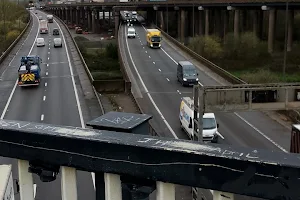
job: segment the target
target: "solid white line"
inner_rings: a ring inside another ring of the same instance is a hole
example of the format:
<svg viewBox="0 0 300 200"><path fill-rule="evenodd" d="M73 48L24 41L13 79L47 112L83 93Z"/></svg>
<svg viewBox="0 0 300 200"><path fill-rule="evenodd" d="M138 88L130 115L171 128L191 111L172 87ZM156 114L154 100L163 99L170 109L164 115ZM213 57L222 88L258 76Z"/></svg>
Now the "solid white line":
<svg viewBox="0 0 300 200"><path fill-rule="evenodd" d="M47 100L46 99L46 96L43 96L43 101Z"/></svg>
<svg viewBox="0 0 300 200"><path fill-rule="evenodd" d="M140 80L145 91L153 105L161 117L163 121L166 125L172 134L177 140L178 138L174 131L169 124L155 103L146 86L141 77L133 60L129 47L127 37L125 37L125 40L127 48L131 61L136 72L138 76L138 77ZM124 28L126 32L126 27L124 27Z"/></svg>
<svg viewBox="0 0 300 200"><path fill-rule="evenodd" d="M45 120L44 119L44 114L42 114L41 117L41 121Z"/></svg>
<svg viewBox="0 0 300 200"><path fill-rule="evenodd" d="M167 81L171 81L167 78L166 77Z"/></svg>
<svg viewBox="0 0 300 200"><path fill-rule="evenodd" d="M12 99L14 93L16 89L18 81L18 79L17 79L13 88L11 92L7 102L1 115L0 119L4 119L4 117L6 113L10 103ZM35 42L38 36L39 32L38 33L39 28L38 28L36 36L34 41L32 45L30 50L29 51L28 55L30 55L32 51L35 44ZM33 14L37 19L39 18L37 16ZM29 32L28 36L30 34ZM39 24L38 25L39 27Z"/></svg>
<svg viewBox="0 0 300 200"><path fill-rule="evenodd" d="M281 150L286 153L288 153L288 151L275 142L270 138L254 126L241 116L238 113L234 112L234 114L247 124L261 135L268 140L277 147Z"/></svg>
<svg viewBox="0 0 300 200"><path fill-rule="evenodd" d="M67 44L66 46L66 41L64 35L60 26L55 19L54 21L57 25L61 33L64 43L65 48L67 55L68 63L70 71L72 82L74 90L75 98L76 98L77 106L79 114L80 121L81 123L81 127L86 129L84 121L81 107L78 95L76 86L75 84L74 75L71 63L69 54ZM96 189L95 184L95 176L93 172L91 173L94 189L94 190Z"/></svg>
<svg viewBox="0 0 300 200"><path fill-rule="evenodd" d="M36 195L36 192L37 184L33 184L33 186L34 192L33 190L34 194L34 199Z"/></svg>
<svg viewBox="0 0 300 200"><path fill-rule="evenodd" d="M47 82L45 82L45 87L47 87Z"/></svg>

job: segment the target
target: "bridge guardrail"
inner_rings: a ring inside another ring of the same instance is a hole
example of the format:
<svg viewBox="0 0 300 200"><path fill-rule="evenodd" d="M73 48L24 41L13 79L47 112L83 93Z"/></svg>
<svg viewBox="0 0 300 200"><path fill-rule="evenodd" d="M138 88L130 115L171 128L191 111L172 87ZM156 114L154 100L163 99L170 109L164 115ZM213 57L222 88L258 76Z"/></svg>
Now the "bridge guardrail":
<svg viewBox="0 0 300 200"><path fill-rule="evenodd" d="M29 13L29 20L27 24L26 25L23 30L15 40L7 49L0 57L0 62L1 64L4 60L10 53L15 46L20 40L23 36L27 30L32 21L32 17L30 13L30 11L28 11Z"/></svg>
<svg viewBox="0 0 300 200"><path fill-rule="evenodd" d="M193 51L189 48L184 45L171 36L169 35L154 24L152 24L152 25L161 31L163 36L170 40L172 42L179 48L190 55L195 59L202 63L207 67L217 74L224 78L226 80L233 84L248 84L245 81L237 77L225 70ZM288 111L284 111L287 116L292 119L293 123L299 123L300 121L300 112L296 110L290 110Z"/></svg>

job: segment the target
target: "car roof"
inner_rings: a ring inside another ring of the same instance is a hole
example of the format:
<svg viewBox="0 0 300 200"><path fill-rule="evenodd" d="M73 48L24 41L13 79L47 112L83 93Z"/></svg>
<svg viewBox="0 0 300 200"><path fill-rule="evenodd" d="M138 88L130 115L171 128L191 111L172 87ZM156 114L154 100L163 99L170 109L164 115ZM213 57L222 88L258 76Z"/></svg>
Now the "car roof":
<svg viewBox="0 0 300 200"><path fill-rule="evenodd" d="M203 118L215 118L215 114L213 113L204 113Z"/></svg>
<svg viewBox="0 0 300 200"><path fill-rule="evenodd" d="M128 30L135 30L135 28L131 27L129 27Z"/></svg>
<svg viewBox="0 0 300 200"><path fill-rule="evenodd" d="M54 38L54 40L61 40L61 38Z"/></svg>
<svg viewBox="0 0 300 200"><path fill-rule="evenodd" d="M53 30L60 30L57 28L53 28Z"/></svg>
<svg viewBox="0 0 300 200"><path fill-rule="evenodd" d="M44 40L44 38L37 38L37 40Z"/></svg>
<svg viewBox="0 0 300 200"><path fill-rule="evenodd" d="M179 61L178 63L183 66L193 66L193 64L191 62L187 61Z"/></svg>

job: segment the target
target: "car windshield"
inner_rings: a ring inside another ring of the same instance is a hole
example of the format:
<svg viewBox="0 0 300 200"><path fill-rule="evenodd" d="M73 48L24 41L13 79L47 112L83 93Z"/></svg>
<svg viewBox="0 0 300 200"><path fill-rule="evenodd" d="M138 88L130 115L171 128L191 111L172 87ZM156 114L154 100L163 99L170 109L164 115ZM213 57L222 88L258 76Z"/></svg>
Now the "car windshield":
<svg viewBox="0 0 300 200"><path fill-rule="evenodd" d="M216 122L214 118L203 118L203 130L213 129L216 128Z"/></svg>
<svg viewBox="0 0 300 200"><path fill-rule="evenodd" d="M38 42L43 42L43 39L42 38L38 38L37 41Z"/></svg>
<svg viewBox="0 0 300 200"><path fill-rule="evenodd" d="M151 38L151 42L160 42L161 41L161 37L155 36L154 36Z"/></svg>
<svg viewBox="0 0 300 200"><path fill-rule="evenodd" d="M195 76L196 76L197 73L195 69L193 68L186 68L188 69L184 69L184 77Z"/></svg>

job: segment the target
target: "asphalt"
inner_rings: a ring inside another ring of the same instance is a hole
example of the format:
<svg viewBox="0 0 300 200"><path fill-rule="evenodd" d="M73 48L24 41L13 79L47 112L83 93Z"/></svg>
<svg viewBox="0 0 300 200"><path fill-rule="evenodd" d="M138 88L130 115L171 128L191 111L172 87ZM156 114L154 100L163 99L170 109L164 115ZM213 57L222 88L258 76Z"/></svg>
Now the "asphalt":
<svg viewBox="0 0 300 200"><path fill-rule="evenodd" d="M182 97L187 96L192 97L192 87L182 87L177 81L176 72L177 65L174 63L182 60L187 60L178 50L170 46L167 42L163 40L162 45L162 49L151 49L146 46L145 30L142 26L136 25L137 38L133 39L126 39L125 34L126 26L122 27L124 37L123 41L128 61L132 57L133 63L129 61L130 69L137 80L139 74L147 89L145 90L140 79L137 82L142 95L137 98L145 112L154 115L153 124L161 136L168 137L175 137L163 121L166 120L178 138L184 139L188 139L187 135L181 130L179 120L179 106ZM216 113L217 120L220 126L219 131L224 139L219 138L219 143L262 149L268 149L278 151L282 151L275 145L278 145L286 150L289 150L289 130L260 112L237 112L233 113ZM199 81L204 85L220 85L220 83L211 77L199 68ZM159 114L150 99L148 93L150 95L160 112ZM212 199L211 193L205 192L206 199ZM236 199L248 199L251 197L245 197L237 195ZM185 199L179 193L175 199ZM138 73L134 70L136 66ZM128 42L128 50L126 42Z"/></svg>
<svg viewBox="0 0 300 200"><path fill-rule="evenodd" d="M3 119L17 120L46 123L51 124L81 127L81 122L79 112L80 107L77 102L75 95L66 48L63 43L63 48L54 48L52 32L53 28L58 28L58 24L55 22L49 24L49 34L38 34L38 37L44 37L46 46L42 47L33 46L32 51L29 55L39 55L42 59L41 84L37 87L16 87L10 100L8 108ZM33 23L28 35L27 39L23 41L23 44L19 45L20 49L13 53L15 56L8 58L10 64L6 66L1 66L0 71L1 75L0 94L2 97L0 101L0 109L4 110L9 97L17 79L17 70L20 64L20 60L21 56L27 55L35 41L38 29L38 19L33 14ZM34 181L36 188L35 200L57 200L62 199L60 173L55 181L48 183L41 182L38 176L33 175ZM91 173L81 171L77 171L78 199L90 200L95 199L95 193ZM75 67L73 67L75 83L78 93L78 98L84 113L83 120L91 120L88 109L89 105L84 104L83 90ZM0 157L0 164L13 164L13 175L14 179L18 179L17 160L8 158ZM37 16L42 15L45 20L47 15L38 11ZM68 49L70 57L72 55L72 50ZM71 58L72 63L76 58ZM16 199L21 198L17 194ZM54 37L62 37L62 35Z"/></svg>

